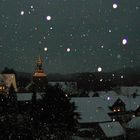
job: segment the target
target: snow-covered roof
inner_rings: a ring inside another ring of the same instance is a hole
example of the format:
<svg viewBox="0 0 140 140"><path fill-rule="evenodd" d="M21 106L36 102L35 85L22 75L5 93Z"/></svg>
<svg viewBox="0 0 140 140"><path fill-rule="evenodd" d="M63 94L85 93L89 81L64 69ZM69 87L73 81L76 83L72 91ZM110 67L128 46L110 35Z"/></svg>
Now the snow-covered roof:
<svg viewBox="0 0 140 140"><path fill-rule="evenodd" d="M97 97L92 98L86 97L81 97L77 98L71 98L71 102L74 102L77 108L77 110L76 111L80 113L81 120L80 118L79 121L81 123L94 123L98 122L111 121L111 119L108 115L107 113L109 109L106 105L104 101L101 98Z"/></svg>
<svg viewBox="0 0 140 140"><path fill-rule="evenodd" d="M140 129L140 117L135 117L133 118L128 122L127 127L129 128L136 129Z"/></svg>
<svg viewBox="0 0 140 140"><path fill-rule="evenodd" d="M105 133L106 137L111 138L111 137L115 137L125 135L125 132L123 128L120 124L119 122L107 122L103 123L99 123L99 125L104 133Z"/></svg>
<svg viewBox="0 0 140 140"><path fill-rule="evenodd" d="M134 93L138 93L136 94L140 95L140 86L129 86L131 87L125 86L127 87L120 87L120 90L121 94L126 95L132 95Z"/></svg>
<svg viewBox="0 0 140 140"><path fill-rule="evenodd" d="M28 101L32 100L33 93L17 93L17 101ZM37 99L41 99L42 97L40 93L35 94L37 95Z"/></svg>
<svg viewBox="0 0 140 140"><path fill-rule="evenodd" d="M126 105L126 109L127 111L131 110L135 111L140 105L140 96L137 96L136 98L124 96L120 96L120 97L124 102Z"/></svg>
<svg viewBox="0 0 140 140"><path fill-rule="evenodd" d="M108 92L105 93L107 94L100 94L100 96L105 102L108 106L112 106L119 97L125 104L126 110L127 111L131 110L135 111L140 105L140 96L136 96L134 99L132 96L119 95L115 95Z"/></svg>
<svg viewBox="0 0 140 140"><path fill-rule="evenodd" d="M98 94L102 96L104 95L108 95L117 96L117 93L115 91L111 90L112 91L98 91Z"/></svg>

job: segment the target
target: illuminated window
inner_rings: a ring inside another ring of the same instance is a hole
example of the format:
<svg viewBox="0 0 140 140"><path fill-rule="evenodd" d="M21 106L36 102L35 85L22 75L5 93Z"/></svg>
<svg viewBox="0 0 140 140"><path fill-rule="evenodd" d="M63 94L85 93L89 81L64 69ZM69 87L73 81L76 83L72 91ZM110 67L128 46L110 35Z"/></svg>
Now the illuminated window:
<svg viewBox="0 0 140 140"><path fill-rule="evenodd" d="M114 109L113 112L116 112L116 109Z"/></svg>
<svg viewBox="0 0 140 140"><path fill-rule="evenodd" d="M116 110L119 112L120 112L120 109Z"/></svg>

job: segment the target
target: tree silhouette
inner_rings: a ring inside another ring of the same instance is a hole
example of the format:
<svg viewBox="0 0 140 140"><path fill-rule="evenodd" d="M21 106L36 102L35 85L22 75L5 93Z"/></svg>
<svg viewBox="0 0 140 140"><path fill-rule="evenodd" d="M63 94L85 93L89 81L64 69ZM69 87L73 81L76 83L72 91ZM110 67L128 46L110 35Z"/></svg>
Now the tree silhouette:
<svg viewBox="0 0 140 140"><path fill-rule="evenodd" d="M4 135L0 135L0 139L6 140L9 139L21 140L28 139L34 140L37 139L44 140L48 139L68 140L70 135L77 130L77 118L79 117L78 113L75 112L76 107L75 107L74 103L71 103L69 98L67 97L65 92L63 92L59 86L49 86L49 84L46 88L46 92L42 95L42 99L38 100L36 91L34 89L31 102L28 105L29 109L26 111L22 112L18 111L18 105L15 91L13 85L11 85L9 89L9 93L7 97L2 95L1 97L0 95L0 105L4 107L4 106L7 107L7 111L3 108L2 112L6 111L7 113L4 114L4 117L0 117L0 132ZM24 105L27 107L23 102ZM7 102L2 102L5 101Z"/></svg>
<svg viewBox="0 0 140 140"><path fill-rule="evenodd" d="M0 73L5 74L15 74L16 80L17 78L17 74L15 70L11 68L11 69L7 67L5 67L3 71Z"/></svg>
<svg viewBox="0 0 140 140"><path fill-rule="evenodd" d="M6 114L7 112L7 100L6 95L2 94L0 94L0 116L2 116Z"/></svg>
<svg viewBox="0 0 140 140"><path fill-rule="evenodd" d="M13 112L17 111L17 97L14 86L13 85L12 83L9 89L8 96L8 100L9 110Z"/></svg>
<svg viewBox="0 0 140 140"><path fill-rule="evenodd" d="M48 85L47 88L46 93L42 96L42 100L39 101L35 103L35 104L33 107L32 115L34 124L37 128L40 123L39 130L35 131L38 132L38 136L39 138L43 137L51 137L53 136L58 139L66 139L66 136L70 135L73 132L77 129L77 118L79 117L78 113L75 113L75 109L76 109L74 104L69 101L71 100L67 98L64 93L59 86L52 86ZM39 121L39 124L38 122L34 122L35 121ZM43 135L45 134L45 136ZM45 130L45 133L44 132Z"/></svg>

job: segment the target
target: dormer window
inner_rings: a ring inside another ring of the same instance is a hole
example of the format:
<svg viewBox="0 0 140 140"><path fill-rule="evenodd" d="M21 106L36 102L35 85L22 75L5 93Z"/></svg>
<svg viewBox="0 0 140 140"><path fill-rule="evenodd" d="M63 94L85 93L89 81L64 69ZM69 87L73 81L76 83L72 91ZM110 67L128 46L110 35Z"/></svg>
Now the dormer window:
<svg viewBox="0 0 140 140"><path fill-rule="evenodd" d="M116 112L116 109L114 109L113 112Z"/></svg>
<svg viewBox="0 0 140 140"><path fill-rule="evenodd" d="M113 112L121 112L125 111L125 103L119 98L118 98L115 103L114 103L112 107L110 107Z"/></svg>
<svg viewBox="0 0 140 140"><path fill-rule="evenodd" d="M120 112L122 110L119 109L116 111Z"/></svg>

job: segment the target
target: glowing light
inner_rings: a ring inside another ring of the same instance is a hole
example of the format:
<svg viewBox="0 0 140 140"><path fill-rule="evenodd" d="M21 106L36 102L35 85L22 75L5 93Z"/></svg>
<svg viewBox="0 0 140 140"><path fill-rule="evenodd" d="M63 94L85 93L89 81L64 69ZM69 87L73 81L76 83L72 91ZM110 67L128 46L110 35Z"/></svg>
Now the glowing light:
<svg viewBox="0 0 140 140"><path fill-rule="evenodd" d="M118 112L120 112L120 109L118 109Z"/></svg>
<svg viewBox="0 0 140 140"><path fill-rule="evenodd" d="M110 100L112 98L108 97L107 96L107 100Z"/></svg>
<svg viewBox="0 0 140 140"><path fill-rule="evenodd" d="M24 15L24 11L21 11L21 15Z"/></svg>
<svg viewBox="0 0 140 140"><path fill-rule="evenodd" d="M33 9L33 5L31 5L31 9Z"/></svg>
<svg viewBox="0 0 140 140"><path fill-rule="evenodd" d="M48 51L48 48L46 47L45 46L44 51Z"/></svg>
<svg viewBox="0 0 140 140"><path fill-rule="evenodd" d="M128 43L127 39L123 39L122 42L123 45L126 45Z"/></svg>
<svg viewBox="0 0 140 140"><path fill-rule="evenodd" d="M97 70L99 71L97 72L99 72L103 71L102 70L101 66L100 68L99 66Z"/></svg>
<svg viewBox="0 0 140 140"><path fill-rule="evenodd" d="M114 10L115 9L119 7L118 6L115 2L113 5Z"/></svg>
<svg viewBox="0 0 140 140"><path fill-rule="evenodd" d="M100 82L104 81L102 80L104 79L100 79Z"/></svg>
<svg viewBox="0 0 140 140"><path fill-rule="evenodd" d="M52 19L51 16L47 16L46 19L49 21Z"/></svg>
<svg viewBox="0 0 140 140"><path fill-rule="evenodd" d="M121 78L122 79L125 77L122 75Z"/></svg>
<svg viewBox="0 0 140 140"><path fill-rule="evenodd" d="M134 118L137 116L133 115L131 116Z"/></svg>
<svg viewBox="0 0 140 140"><path fill-rule="evenodd" d="M114 117L113 119L113 123L115 121Z"/></svg>
<svg viewBox="0 0 140 140"><path fill-rule="evenodd" d="M113 32L111 31L113 30L109 29L109 33Z"/></svg>
<svg viewBox="0 0 140 140"><path fill-rule="evenodd" d="M70 52L72 50L69 48L67 48L67 52Z"/></svg>
<svg viewBox="0 0 140 140"><path fill-rule="evenodd" d="M113 112L116 112L116 109L114 109Z"/></svg>

